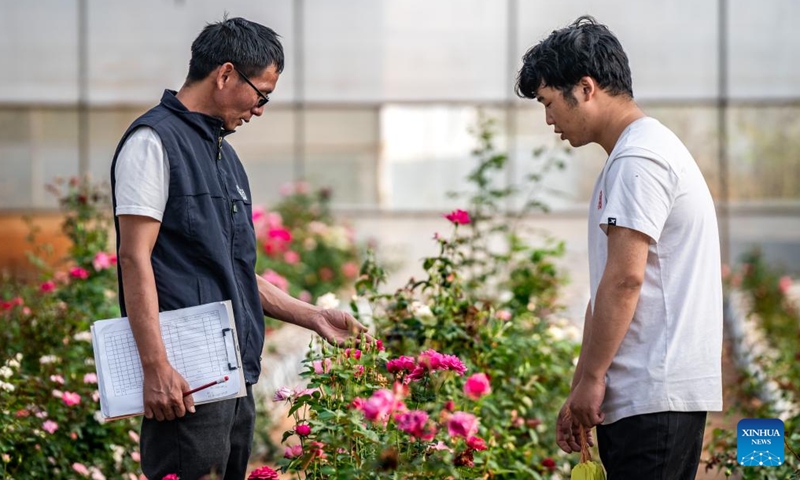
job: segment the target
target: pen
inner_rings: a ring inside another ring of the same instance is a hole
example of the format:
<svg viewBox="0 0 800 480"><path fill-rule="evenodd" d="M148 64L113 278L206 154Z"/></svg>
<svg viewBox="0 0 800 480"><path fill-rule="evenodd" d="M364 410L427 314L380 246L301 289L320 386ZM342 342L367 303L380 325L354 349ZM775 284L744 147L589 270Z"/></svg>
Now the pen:
<svg viewBox="0 0 800 480"><path fill-rule="evenodd" d="M216 380L200 386L183 393L184 397L205 389L218 384L228 381L229 377L227 375Z"/></svg>

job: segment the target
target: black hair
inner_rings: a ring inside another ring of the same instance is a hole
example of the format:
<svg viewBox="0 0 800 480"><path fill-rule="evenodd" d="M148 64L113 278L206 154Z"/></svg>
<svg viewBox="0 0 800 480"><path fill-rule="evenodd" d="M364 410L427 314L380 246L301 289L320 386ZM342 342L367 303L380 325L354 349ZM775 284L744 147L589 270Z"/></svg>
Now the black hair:
<svg viewBox="0 0 800 480"><path fill-rule="evenodd" d="M277 33L267 27L243 18L238 17L229 19L225 18L220 22L207 24L191 45L191 57L187 79L188 83L204 79L217 67L230 61L234 66L247 76L256 76L273 64L280 74L284 67L284 52Z"/></svg>
<svg viewBox="0 0 800 480"><path fill-rule="evenodd" d="M593 17L587 15L580 17L567 27L554 31L545 39L528 50L523 57L523 65L518 74L515 90L518 96L533 99L537 96L536 92L542 86L550 87L561 91L566 100L575 100L572 90L584 76L591 76L603 90L613 96L623 95L633 99L631 71L627 57L618 39L606 26L598 23Z"/></svg>

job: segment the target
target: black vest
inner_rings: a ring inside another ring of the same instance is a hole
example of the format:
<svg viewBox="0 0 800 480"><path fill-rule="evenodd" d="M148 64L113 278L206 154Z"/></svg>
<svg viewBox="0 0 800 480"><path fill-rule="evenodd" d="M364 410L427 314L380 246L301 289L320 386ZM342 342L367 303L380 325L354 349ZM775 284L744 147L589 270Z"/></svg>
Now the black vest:
<svg viewBox="0 0 800 480"><path fill-rule="evenodd" d="M133 130L143 125L155 129L161 140L168 158L170 172L169 195L157 240L151 258L154 271L160 312L217 301L232 300L246 383L255 383L260 373L260 357L264 340L264 318L255 276L256 241L252 218L251 194L246 173L234 150L223 137L232 132L223 131L223 121L200 113L188 111L175 96L175 92L167 90L158 105L133 122L118 145L111 168L111 178L113 205L116 210L115 185L115 165L120 149ZM119 271L119 298L122 314L127 316L121 275ZM115 214L115 227L117 235L117 254L119 249L119 221Z"/></svg>

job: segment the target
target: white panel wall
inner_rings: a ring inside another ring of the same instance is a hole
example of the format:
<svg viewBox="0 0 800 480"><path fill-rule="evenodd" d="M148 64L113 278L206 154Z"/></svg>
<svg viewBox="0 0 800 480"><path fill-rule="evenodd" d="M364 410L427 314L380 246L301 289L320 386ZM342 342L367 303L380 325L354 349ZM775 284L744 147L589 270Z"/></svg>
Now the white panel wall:
<svg viewBox="0 0 800 480"><path fill-rule="evenodd" d="M304 0L304 34L305 96L309 101L371 103L399 101L500 101L509 97L511 85L507 64L508 1L494 0ZM207 22L218 21L226 11L232 16L244 16L270 26L282 35L288 61L274 98L275 102L293 102L296 65L294 18L297 3L290 0L88 0L90 100L96 104L132 103L150 106L164 87L178 88L186 75L191 42ZM567 24L581 14L592 14L618 34L630 57L637 97L644 99L688 99L713 97L717 92L717 0L628 1L624 0L572 0L568 2L518 0L516 58L554 29ZM0 103L74 103L77 98L77 0L0 1L0 59L8 72L0 78ZM729 0L731 92L735 98L800 96L800 62L796 61L800 40L793 27L800 14L800 2L793 0L748 1Z"/></svg>

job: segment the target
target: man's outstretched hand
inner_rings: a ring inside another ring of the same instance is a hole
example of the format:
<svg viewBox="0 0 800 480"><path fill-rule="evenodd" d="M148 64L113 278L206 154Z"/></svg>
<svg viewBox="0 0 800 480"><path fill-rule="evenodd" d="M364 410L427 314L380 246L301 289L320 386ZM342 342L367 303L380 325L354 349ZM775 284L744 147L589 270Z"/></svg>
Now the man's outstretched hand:
<svg viewBox="0 0 800 480"><path fill-rule="evenodd" d="M352 340L358 343L363 335L365 341L370 342L374 340L367 332L368 329L354 318L351 314L340 310L332 309L325 309L318 312L319 318L314 323L314 331L329 343L343 347L348 340Z"/></svg>

